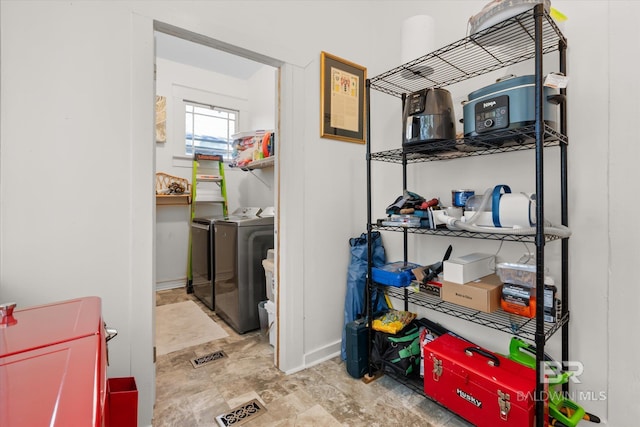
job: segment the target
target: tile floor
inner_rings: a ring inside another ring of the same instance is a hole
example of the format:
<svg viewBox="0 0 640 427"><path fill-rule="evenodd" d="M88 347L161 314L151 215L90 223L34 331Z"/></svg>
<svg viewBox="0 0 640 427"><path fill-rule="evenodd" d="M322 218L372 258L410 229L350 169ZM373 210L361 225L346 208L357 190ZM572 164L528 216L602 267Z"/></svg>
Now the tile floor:
<svg viewBox="0 0 640 427"><path fill-rule="evenodd" d="M154 427L195 427L206 426L217 427L215 417L256 398L267 409L264 413L241 425L266 427L277 426L329 427L334 426L368 426L468 427L472 426L436 404L386 376L368 384L353 378L347 373L344 362L337 357L297 373L286 375L273 366L273 349L259 330L239 335L194 297L180 288L157 292L157 306L191 299L228 332L230 336L203 345L191 347L158 357L156 365L156 400L153 423ZM197 368L192 367L191 359L217 351L223 350L228 356Z"/></svg>

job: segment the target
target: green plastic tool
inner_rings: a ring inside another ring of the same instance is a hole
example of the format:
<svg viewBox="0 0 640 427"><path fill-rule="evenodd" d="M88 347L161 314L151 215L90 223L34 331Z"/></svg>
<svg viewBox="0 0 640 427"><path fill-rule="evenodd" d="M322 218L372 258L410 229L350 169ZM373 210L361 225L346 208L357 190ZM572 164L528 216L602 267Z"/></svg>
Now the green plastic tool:
<svg viewBox="0 0 640 427"><path fill-rule="evenodd" d="M585 410L579 405L573 401L565 397L561 390L550 390L548 394L549 415L568 427L575 427L585 416ZM516 337L512 337L509 348L509 358L521 364L536 369L536 347ZM572 373L566 372L558 372L557 370L560 365L555 363L547 365L555 372L554 384L556 387L567 382ZM545 354L545 361L554 362L551 357Z"/></svg>

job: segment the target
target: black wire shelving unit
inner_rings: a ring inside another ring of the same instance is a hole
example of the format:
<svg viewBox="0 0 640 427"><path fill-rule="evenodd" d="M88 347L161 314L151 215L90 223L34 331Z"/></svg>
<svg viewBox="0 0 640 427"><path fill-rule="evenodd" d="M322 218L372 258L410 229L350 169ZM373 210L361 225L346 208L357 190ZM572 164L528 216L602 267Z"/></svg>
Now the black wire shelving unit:
<svg viewBox="0 0 640 427"><path fill-rule="evenodd" d="M544 304L538 304L536 316L531 319L499 311L489 314L446 302L425 293L411 291L407 288L383 287L388 295L404 301L406 310L412 304L533 341L536 347L537 378L541 378L540 365L544 358L544 347L548 339L560 330L562 337L562 360L569 360L568 329L569 320L568 263L568 244L569 238L545 233L544 224L538 220L535 235L507 235L490 232L473 233L461 230L431 229L396 226L383 226L372 219L372 161L401 164L403 172L403 190L407 187L407 166L412 164L535 149L536 177L536 218L544 218L543 150L549 147L560 147L560 196L562 225L568 226L567 179L567 125L566 102L560 104L560 117L558 129L549 126L542 118L543 92L542 69L543 55L558 52L559 72L566 75L566 57L567 41L543 5L538 3L532 9L366 80L367 131L366 129L368 259L372 260L371 233L375 231L401 232L404 236L404 261L407 261L407 239L409 234L487 239L532 243L536 246L536 299L541 302L544 298L544 247L547 242L562 241L560 290L562 309L556 323L544 323ZM407 95L425 88L438 88L448 86L532 59L535 78L535 123L518 129L504 130L473 137L461 137L454 139L378 152L371 152L371 89L402 99L403 104ZM421 381L384 372L425 397ZM374 287L381 287L371 280L371 262L369 262L367 280L367 316L372 312L370 295ZM544 398L536 399L536 426L541 427L544 422ZM536 384L536 396L544 396L544 385L539 380ZM374 332L369 328L369 353ZM376 367L371 364L368 375L372 376ZM563 392L568 392L568 383L563 385ZM559 91L566 96L566 88Z"/></svg>

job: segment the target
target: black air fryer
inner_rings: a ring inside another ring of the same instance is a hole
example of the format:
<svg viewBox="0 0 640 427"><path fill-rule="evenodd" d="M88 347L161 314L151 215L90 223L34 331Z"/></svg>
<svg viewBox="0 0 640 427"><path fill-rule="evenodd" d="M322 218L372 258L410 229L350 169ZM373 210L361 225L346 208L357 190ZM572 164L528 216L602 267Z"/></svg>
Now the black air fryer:
<svg viewBox="0 0 640 427"><path fill-rule="evenodd" d="M406 97L403 114L403 147L416 146L438 141L455 139L455 121L452 98L449 91L439 88L428 88L410 94Z"/></svg>

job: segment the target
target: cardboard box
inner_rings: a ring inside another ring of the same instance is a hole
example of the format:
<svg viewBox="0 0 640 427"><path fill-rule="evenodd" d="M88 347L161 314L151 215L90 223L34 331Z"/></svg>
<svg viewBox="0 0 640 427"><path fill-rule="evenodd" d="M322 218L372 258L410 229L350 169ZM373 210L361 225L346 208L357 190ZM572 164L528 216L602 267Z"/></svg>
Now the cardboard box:
<svg viewBox="0 0 640 427"><path fill-rule="evenodd" d="M500 306L502 283L501 279L495 274L490 274L476 281L464 284L460 284L447 281L442 281L442 300L477 310L489 313L496 311Z"/></svg>
<svg viewBox="0 0 640 427"><path fill-rule="evenodd" d="M495 256L491 254L479 253L473 253L468 255L445 261L443 264L443 273L445 281L461 284L467 283L478 279L493 273L495 268Z"/></svg>

